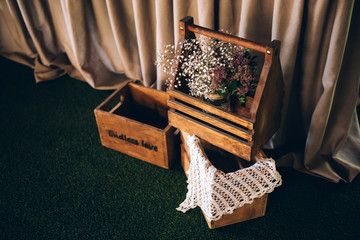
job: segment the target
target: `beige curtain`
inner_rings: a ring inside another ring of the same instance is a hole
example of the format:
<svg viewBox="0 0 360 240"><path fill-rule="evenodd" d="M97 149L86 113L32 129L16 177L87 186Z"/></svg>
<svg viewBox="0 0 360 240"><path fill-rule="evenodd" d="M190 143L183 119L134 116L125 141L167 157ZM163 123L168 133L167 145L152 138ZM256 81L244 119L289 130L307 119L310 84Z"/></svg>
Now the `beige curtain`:
<svg viewBox="0 0 360 240"><path fill-rule="evenodd" d="M178 21L188 15L193 16L196 24L211 28L227 30L241 37L266 44L275 39L282 41L281 58L285 84L285 94L281 128L265 147L273 149L285 146L288 151L276 162L280 165L292 166L297 169L333 181L351 181L360 172L360 133L356 110L356 105L359 94L360 69L357 65L360 61L360 30L356 21L359 17L360 11L359 1L349 0L172 0L92 0L50 0L46 1L0 0L0 51L1 55L34 68L34 74L37 82L53 79L65 74L85 81L97 89L114 88L127 78L139 80L146 86L164 90L164 75L154 65L156 51L161 49L165 44L174 43L179 40Z"/></svg>

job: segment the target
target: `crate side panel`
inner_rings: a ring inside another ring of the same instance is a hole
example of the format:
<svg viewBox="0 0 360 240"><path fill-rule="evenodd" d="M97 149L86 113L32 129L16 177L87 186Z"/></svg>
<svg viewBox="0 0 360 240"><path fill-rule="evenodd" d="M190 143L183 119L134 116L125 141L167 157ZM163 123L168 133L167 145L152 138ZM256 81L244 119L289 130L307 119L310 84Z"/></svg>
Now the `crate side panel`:
<svg viewBox="0 0 360 240"><path fill-rule="evenodd" d="M229 152L246 160L251 161L251 150L252 145L239 139L240 138L233 137L221 131L199 122L183 115L169 110L168 117L169 115L169 124L186 132L190 134L194 134L200 138L201 138L216 146L217 146Z"/></svg>
<svg viewBox="0 0 360 240"><path fill-rule="evenodd" d="M107 147L118 151L139 159L163 167L168 168L164 163L164 153L168 150L164 148L165 144L163 144L164 139L162 130L154 128L140 122L138 122L119 116L105 112L97 112L97 120L102 144Z"/></svg>
<svg viewBox="0 0 360 240"><path fill-rule="evenodd" d="M188 176L187 172L190 166L190 162L189 157L188 157L185 149L184 144L181 144L181 164L186 175L188 178Z"/></svg>
<svg viewBox="0 0 360 240"><path fill-rule="evenodd" d="M167 118L167 109L168 111L167 101L169 98L168 94L166 92L153 89L145 87L135 84L129 84L129 86L133 101L137 104L145 106L148 108L155 110L162 116Z"/></svg>
<svg viewBox="0 0 360 240"><path fill-rule="evenodd" d="M179 152L178 147L179 149L179 143L177 142L177 138L175 134L176 129L173 127L169 125L165 128L163 136L164 140L163 142L164 144L164 149L168 150L165 152L164 153L164 166L167 166L167 168L170 168L173 163L174 163L176 156Z"/></svg>
<svg viewBox="0 0 360 240"><path fill-rule="evenodd" d="M222 218L216 221L208 221L206 220L210 229L213 229L245 221L253 219L264 216L265 214L267 202L268 194L265 194L263 197L254 199L253 203L249 204L246 204L242 207L238 208L231 214L224 215Z"/></svg>
<svg viewBox="0 0 360 240"><path fill-rule="evenodd" d="M281 66L277 50L275 50L275 55L268 76L262 95L256 115L256 121L254 127L255 131L254 136L254 151L255 153L260 150L263 145L267 142L280 127L281 118L282 100L284 93L283 78L282 73Z"/></svg>

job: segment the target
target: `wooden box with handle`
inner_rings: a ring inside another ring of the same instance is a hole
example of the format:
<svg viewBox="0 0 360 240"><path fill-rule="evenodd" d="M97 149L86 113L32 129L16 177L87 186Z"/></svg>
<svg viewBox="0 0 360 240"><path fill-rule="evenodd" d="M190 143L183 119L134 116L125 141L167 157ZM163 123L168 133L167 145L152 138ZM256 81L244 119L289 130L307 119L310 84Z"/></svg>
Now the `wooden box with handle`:
<svg viewBox="0 0 360 240"><path fill-rule="evenodd" d="M260 73L257 87L253 98L249 97L245 106L240 104L234 107L232 111L225 111L198 98L190 96L186 84L186 80L178 70L174 79L178 78L183 82L180 88L175 88L174 84L170 85L167 91L170 97L168 101L168 105L170 109L168 114L169 124L190 134L194 134L203 139L237 156L249 161L253 158L261 148L272 136L280 126L281 106L283 94L283 79L279 57L280 53L280 41L273 41L267 45L263 45L244 39L195 25L194 26L192 17L186 17L180 21L180 33L186 39L196 38L196 34L202 35L248 48L253 50L263 55L264 62ZM181 69L179 65L177 69Z"/></svg>
<svg viewBox="0 0 360 240"><path fill-rule="evenodd" d="M168 124L168 110L167 101L169 97L168 93L148 88L132 83L127 82L110 96L94 110L102 145L139 159L167 169L170 168L175 156L175 136L174 134L175 128Z"/></svg>

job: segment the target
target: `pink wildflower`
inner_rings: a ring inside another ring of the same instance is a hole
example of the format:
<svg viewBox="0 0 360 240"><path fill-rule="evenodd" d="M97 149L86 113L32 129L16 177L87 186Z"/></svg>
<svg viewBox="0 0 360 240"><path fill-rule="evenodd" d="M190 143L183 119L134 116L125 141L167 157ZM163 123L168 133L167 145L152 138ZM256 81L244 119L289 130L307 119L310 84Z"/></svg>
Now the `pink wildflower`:
<svg viewBox="0 0 360 240"><path fill-rule="evenodd" d="M211 87L210 85L211 90L216 91L220 89L224 84L227 78L226 69L226 68L222 66L218 66L214 68L215 69L209 71L210 75L211 83Z"/></svg>

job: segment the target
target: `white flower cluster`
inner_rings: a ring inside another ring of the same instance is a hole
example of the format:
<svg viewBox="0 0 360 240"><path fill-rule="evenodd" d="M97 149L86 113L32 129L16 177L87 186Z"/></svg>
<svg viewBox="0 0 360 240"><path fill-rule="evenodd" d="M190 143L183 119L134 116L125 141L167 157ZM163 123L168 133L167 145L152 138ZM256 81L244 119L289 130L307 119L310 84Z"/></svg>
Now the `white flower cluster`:
<svg viewBox="0 0 360 240"><path fill-rule="evenodd" d="M159 67L163 69L163 71L169 75L166 84L171 86L174 82L174 88L180 87L182 83L182 79L185 79L190 90L190 94L193 96L202 96L211 92L210 88L211 80L209 74L215 67L220 66L224 67L229 66L232 59L232 55L237 46L226 42L207 37L201 36L196 39L185 40L183 43L179 42L176 46L170 44L165 46L165 50L157 53L157 60L155 64Z"/></svg>

